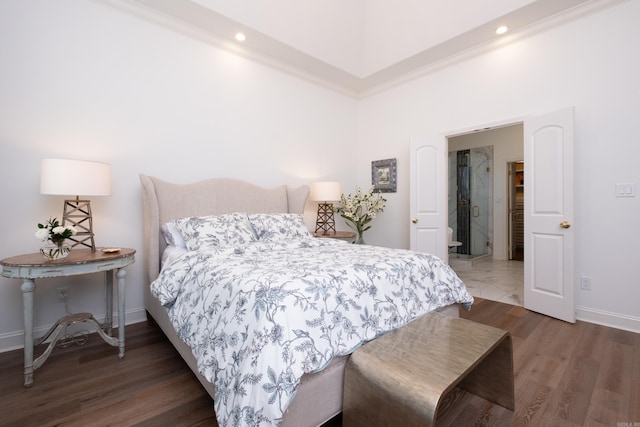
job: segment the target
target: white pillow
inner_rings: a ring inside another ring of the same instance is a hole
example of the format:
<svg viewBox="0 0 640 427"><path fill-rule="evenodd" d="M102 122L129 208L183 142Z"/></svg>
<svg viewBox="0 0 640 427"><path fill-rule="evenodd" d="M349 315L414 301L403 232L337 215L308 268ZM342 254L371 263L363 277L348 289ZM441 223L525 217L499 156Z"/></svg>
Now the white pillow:
<svg viewBox="0 0 640 427"><path fill-rule="evenodd" d="M277 214L250 214L249 219L259 241L276 241L302 239L313 238L311 234L304 223L304 219L302 214L281 213Z"/></svg>
<svg viewBox="0 0 640 427"><path fill-rule="evenodd" d="M188 249L192 251L208 247L224 246L244 244L249 242L256 241L257 239L246 213L234 213L216 216L190 217L179 219L173 221L183 238Z"/></svg>
<svg viewBox="0 0 640 427"><path fill-rule="evenodd" d="M175 223L172 221L162 225L161 230L165 239L167 245L185 249L187 248L183 238Z"/></svg>

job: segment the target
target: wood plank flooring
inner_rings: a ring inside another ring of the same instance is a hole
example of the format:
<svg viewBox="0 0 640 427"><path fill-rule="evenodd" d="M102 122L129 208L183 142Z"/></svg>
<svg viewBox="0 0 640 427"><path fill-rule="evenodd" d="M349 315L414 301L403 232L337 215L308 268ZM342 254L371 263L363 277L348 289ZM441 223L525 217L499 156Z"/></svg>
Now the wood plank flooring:
<svg viewBox="0 0 640 427"><path fill-rule="evenodd" d="M450 399L465 402L449 409L446 418L449 425L578 426L640 426L640 334L615 329L579 321L575 324L570 324L535 313L519 307L476 298L476 303L470 312L461 311L461 317L503 329L511 332L514 346L514 362L516 409L514 413L457 390Z"/></svg>
<svg viewBox="0 0 640 427"><path fill-rule="evenodd" d="M471 312L461 311L461 317L511 331L514 347L516 410L512 412L458 389L446 397L446 408L441 419L442 425L461 426L588 426L640 427L640 334L633 333L582 322L572 325L528 311L520 307L477 298ZM147 322L127 326L127 351L124 359L119 360L116 348L107 345L93 334L86 345L55 349L48 361L35 374L33 388L23 388L22 350L0 353L0 426L216 426L211 400L159 329ZM328 425L335 426L341 425L339 416Z"/></svg>

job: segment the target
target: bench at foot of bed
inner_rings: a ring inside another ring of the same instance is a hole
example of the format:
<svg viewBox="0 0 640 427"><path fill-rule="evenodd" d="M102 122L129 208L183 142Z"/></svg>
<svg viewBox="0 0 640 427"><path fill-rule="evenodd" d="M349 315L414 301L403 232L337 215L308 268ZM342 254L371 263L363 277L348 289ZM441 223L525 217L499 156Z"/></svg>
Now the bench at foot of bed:
<svg viewBox="0 0 640 427"><path fill-rule="evenodd" d="M502 330L467 320L446 316L436 313L429 313L404 326L364 345L353 353L346 366L343 405L343 426L375 426L404 425L436 426L439 406L443 397L456 386L512 410L515 406L512 345L510 333Z"/></svg>

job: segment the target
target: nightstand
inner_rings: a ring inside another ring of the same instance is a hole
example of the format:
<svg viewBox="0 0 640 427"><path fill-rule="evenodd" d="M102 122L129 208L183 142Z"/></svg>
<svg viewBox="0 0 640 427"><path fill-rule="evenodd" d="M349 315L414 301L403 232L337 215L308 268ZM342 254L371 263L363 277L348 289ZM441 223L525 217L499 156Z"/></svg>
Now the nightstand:
<svg viewBox="0 0 640 427"><path fill-rule="evenodd" d="M319 238L330 238L342 240L352 243L355 241L356 236L356 232L346 231L338 231L334 232L330 232L325 235L321 233L313 233L314 237Z"/></svg>
<svg viewBox="0 0 640 427"><path fill-rule="evenodd" d="M124 357L125 349L125 282L126 272L124 267L134 263L135 250L124 248L116 252L105 253L100 250L93 252L89 249L73 249L66 258L48 262L41 254L27 254L4 259L0 263L2 267L2 276L9 278L23 279L21 287L23 294L24 338L24 384L27 388L33 384L33 372L45 362L66 326L82 322L96 331L110 345L119 347L119 358ZM63 316L41 339L33 340L33 315L35 279L62 277L102 272L106 273L106 317L104 325L99 324L91 313L80 313ZM111 337L113 306L113 275L117 276L118 290L118 337ZM51 341L48 347L40 356L33 360L33 347L42 343L51 336Z"/></svg>

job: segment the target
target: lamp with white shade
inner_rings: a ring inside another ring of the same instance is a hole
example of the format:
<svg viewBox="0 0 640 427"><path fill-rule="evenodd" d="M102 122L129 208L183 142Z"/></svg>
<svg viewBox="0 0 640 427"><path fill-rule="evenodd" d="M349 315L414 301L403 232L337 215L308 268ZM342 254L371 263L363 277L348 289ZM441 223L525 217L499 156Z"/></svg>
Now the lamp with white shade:
<svg viewBox="0 0 640 427"><path fill-rule="evenodd" d="M92 252L96 250L92 223L90 200L81 200L79 196L111 196L111 165L106 163L88 161L61 159L42 159L41 172L40 194L55 195L75 196L75 199L65 199L62 221L62 225L69 225L75 227L78 233L69 238L73 246L81 245L91 248Z"/></svg>
<svg viewBox="0 0 640 427"><path fill-rule="evenodd" d="M311 184L310 200L319 202L318 207L315 233L322 232L322 235L329 235L331 231L334 235L336 233L334 216L333 201L338 201L341 197L341 187L339 182L315 182Z"/></svg>

